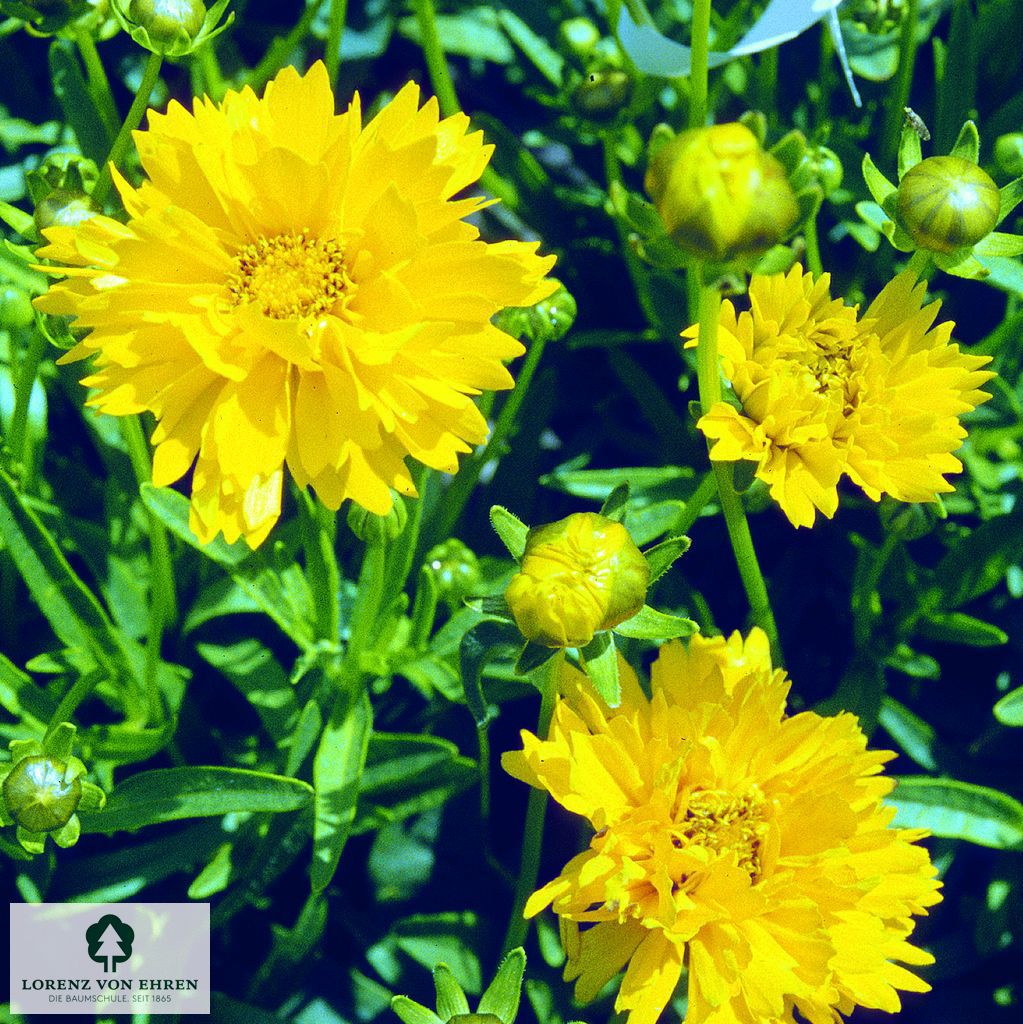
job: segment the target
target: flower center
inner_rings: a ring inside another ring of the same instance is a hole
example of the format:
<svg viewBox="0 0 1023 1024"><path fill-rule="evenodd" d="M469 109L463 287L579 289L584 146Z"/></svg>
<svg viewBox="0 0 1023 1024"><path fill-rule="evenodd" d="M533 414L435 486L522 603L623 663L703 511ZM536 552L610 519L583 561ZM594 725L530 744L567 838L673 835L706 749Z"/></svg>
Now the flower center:
<svg viewBox="0 0 1023 1024"><path fill-rule="evenodd" d="M352 284L345 267L343 246L338 239L309 239L304 232L297 234L282 234L270 238L262 237L239 250L235 256L235 269L228 279L227 286L235 306L254 302L265 316L276 319L293 319L314 316L330 311L339 301L343 302Z"/></svg>
<svg viewBox="0 0 1023 1024"><path fill-rule="evenodd" d="M759 879L761 872L761 845L767 830L765 796L755 787L739 797L725 791L697 789L691 793L685 813L672 829L672 843L676 848L683 849L695 846L717 853L734 853L739 868L747 872L754 883ZM682 885L687 880L685 876L679 880Z"/></svg>

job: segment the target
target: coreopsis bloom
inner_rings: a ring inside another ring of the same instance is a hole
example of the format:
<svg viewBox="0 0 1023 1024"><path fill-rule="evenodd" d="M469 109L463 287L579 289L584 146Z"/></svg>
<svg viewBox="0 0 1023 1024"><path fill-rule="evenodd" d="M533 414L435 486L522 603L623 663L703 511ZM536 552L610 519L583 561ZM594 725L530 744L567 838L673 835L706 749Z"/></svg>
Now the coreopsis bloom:
<svg viewBox="0 0 1023 1024"><path fill-rule="evenodd" d="M837 483L845 474L876 502L884 494L905 502L930 502L955 488L944 477L963 468L953 453L967 436L959 418L991 397L979 388L995 374L981 369L991 358L963 353L950 339L953 323L934 324L941 303L922 306L926 287L908 270L889 282L860 319L857 309L830 297L828 273L816 279L797 265L784 275L753 276L749 290L751 309L738 314L730 301L722 302L719 329L720 362L742 408L718 402L697 422L700 430L715 442L709 457L722 461L749 460L793 525L812 526L817 511L833 517L838 505ZM695 340L700 329L691 327L682 336Z"/></svg>
<svg viewBox="0 0 1023 1024"><path fill-rule="evenodd" d="M897 990L927 991L927 984L895 962L929 964L933 957L909 943L913 918L941 899L927 851L916 844L925 832L890 827L894 811L881 802L895 784L879 774L893 753L870 751L854 715L784 714L789 683L783 670L772 669L766 635L754 629L746 640L739 635L665 645L653 665L649 699L624 661L621 666L622 704L612 711L578 672L566 666L548 740L523 732L524 750L504 754L503 765L514 776L548 792L566 809L587 818L595 830L588 848L530 898L524 912L531 917L550 904L560 918L567 955L566 980L576 980L576 998L588 1002L625 966L615 1008L629 1014L628 1024L653 1024L669 1002L685 966L688 970L688 1024L794 1024L796 1012L812 1024L833 1024L858 1005L894 1012L901 1008Z"/></svg>
<svg viewBox="0 0 1023 1024"><path fill-rule="evenodd" d="M378 515L391 509L392 493L415 494L405 456L448 473L458 470L457 456L486 439L487 427L471 396L513 384L502 362L523 353L522 345L489 322L499 309L539 302L556 288L544 277L554 259L537 255L535 242L486 243L464 218L489 204L483 197L454 198L480 176L492 152L462 113L440 121L435 99L419 108L419 88L410 83L364 127L357 93L345 114L337 115L326 71L319 62L304 76L286 67L258 99L249 89L229 93L221 104L196 99L191 112L173 102L165 115L150 112L149 129L135 135L146 179L138 189L114 175L129 218L126 224L98 215L72 228L51 228L41 255L66 265L50 272L67 275L37 303L46 312L71 316L92 332L63 358L71 362L95 354L94 372L82 382L97 390L89 404L114 416L150 411L157 417L153 479L157 487L177 481L194 465L190 527L204 543L220 532L259 545L279 516L285 463L300 487L311 485L330 509L348 498Z"/></svg>
<svg viewBox="0 0 1023 1024"><path fill-rule="evenodd" d="M586 647L596 632L613 628L637 613L643 607L650 578L650 566L622 524L597 513L575 513L562 520L530 529L520 567L507 586L505 599L520 631L528 640L550 647Z"/></svg>

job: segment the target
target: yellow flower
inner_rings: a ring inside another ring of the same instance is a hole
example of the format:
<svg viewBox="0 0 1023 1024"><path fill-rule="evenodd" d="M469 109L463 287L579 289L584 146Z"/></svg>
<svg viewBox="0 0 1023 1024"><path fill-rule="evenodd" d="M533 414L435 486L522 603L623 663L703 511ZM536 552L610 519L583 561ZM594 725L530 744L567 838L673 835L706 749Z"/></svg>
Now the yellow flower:
<svg viewBox="0 0 1023 1024"><path fill-rule="evenodd" d="M529 640L550 647L583 647L592 640L595 632L610 629L636 614L643 606L650 577L648 563L623 525L596 513L575 513L560 521L530 529L519 572L511 579L505 597L519 630Z"/></svg>
<svg viewBox="0 0 1023 1024"><path fill-rule="evenodd" d="M995 374L981 369L990 357L964 354L950 341L952 322L932 327L941 303L922 306L926 287L907 271L890 281L860 320L857 309L829 296L829 274L816 279L797 265L785 275L753 276L749 290L751 310L737 315L731 302L722 303L718 340L722 366L742 407L741 412L725 402L716 403L696 424L714 443L710 458L727 462L741 459L757 462L756 472L794 526L812 526L817 509L830 518L838 507L838 480L845 474L876 502L884 493L905 502L931 502L940 493L954 490L944 477L963 468L953 454L967 435L958 418L991 397L978 389ZM690 340L698 336L698 326L682 333Z"/></svg>
<svg viewBox="0 0 1023 1024"><path fill-rule="evenodd" d="M688 1024L794 1024L796 1011L812 1024L833 1024L858 1005L894 1012L901 1006L897 990L926 991L929 986L894 961L915 965L932 963L932 956L908 943L914 916L941 899L927 851L915 844L925 832L890 827L894 811L881 803L895 783L879 775L891 753L870 751L853 714L824 718L811 712L784 717L789 683L783 670L772 669L766 635L754 629L748 638L693 638L688 648L677 642L662 647L653 667L649 700L628 665L621 663L622 706L609 710L578 671L567 666L547 742L523 731L524 750L504 754L503 765L512 775L548 792L569 811L586 817L595 831L588 848L529 899L524 913L532 917L550 904L560 917L568 959L564 977L576 982L576 998L588 1002L627 964L615 1008L630 1015L628 1024L652 1024L668 1004L685 965L688 969Z"/></svg>
<svg viewBox="0 0 1023 1024"><path fill-rule="evenodd" d="M435 99L419 108L419 88L410 83L365 127L357 94L346 112L337 116L325 68L319 62L303 77L286 67L259 99L247 88L220 103L196 99L191 113L173 102L164 116L150 111L149 130L135 134L147 180L137 189L115 176L129 218L126 225L100 215L74 227L49 229L41 255L67 265L50 272L68 275L37 303L45 312L73 316L92 333L63 358L76 361L97 352L94 372L82 382L98 391L89 403L112 416L152 411L157 419L153 480L158 487L179 480L193 464L191 528L204 543L218 534L259 545L279 515L284 464L301 488L311 484L325 505L337 509L345 497L382 516L392 505L391 491L415 494L405 456L448 473L458 470L457 456L486 439L487 425L470 396L513 384L501 361L522 354L522 345L489 323L498 309L542 301L556 286L543 278L555 260L537 256L535 243L486 243L464 218L489 204L482 197L453 198L477 180L492 152L462 113L439 121Z"/></svg>

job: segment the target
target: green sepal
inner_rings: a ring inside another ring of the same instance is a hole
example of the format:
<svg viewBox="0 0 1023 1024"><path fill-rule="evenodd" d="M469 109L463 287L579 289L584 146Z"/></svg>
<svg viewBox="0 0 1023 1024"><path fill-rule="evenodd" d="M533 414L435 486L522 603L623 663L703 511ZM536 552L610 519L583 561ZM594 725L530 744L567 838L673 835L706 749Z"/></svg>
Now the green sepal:
<svg viewBox="0 0 1023 1024"><path fill-rule="evenodd" d="M73 747L77 730L75 726L68 722L62 722L50 733L45 737L43 746L47 755L57 760L67 762L71 759Z"/></svg>
<svg viewBox="0 0 1023 1024"><path fill-rule="evenodd" d="M39 833L30 831L19 825L16 832L17 840L27 852L34 855L44 853L46 833Z"/></svg>
<svg viewBox="0 0 1023 1024"><path fill-rule="evenodd" d="M869 154L865 153L862 165L862 171L865 182L875 201L883 208L886 199L894 194L897 190L896 186L885 177L877 168Z"/></svg>
<svg viewBox="0 0 1023 1024"><path fill-rule="evenodd" d="M194 38L190 39L183 33L179 39L167 42L153 41L145 27L130 21L121 9L122 0L111 0L110 9L121 27L138 45L154 53L173 58L185 56L225 31L234 22L235 12L230 12L222 24L216 25L230 0L218 0L207 12L202 26Z"/></svg>
<svg viewBox="0 0 1023 1024"><path fill-rule="evenodd" d="M946 273L965 279L982 280L990 275L990 270L982 263L973 256L973 250L964 248L949 254L944 254L932 252L931 255L936 265Z"/></svg>
<svg viewBox="0 0 1023 1024"><path fill-rule="evenodd" d="M470 609L488 617L497 617L509 622L513 621L505 596L501 595L488 595L475 598L466 598L464 604Z"/></svg>
<svg viewBox="0 0 1023 1024"><path fill-rule="evenodd" d="M599 695L610 708L619 707L621 700L621 694L617 654L612 633L609 630L595 634L593 640L579 651L586 672Z"/></svg>
<svg viewBox="0 0 1023 1024"><path fill-rule="evenodd" d="M516 559L520 561L524 553L529 529L526 525L507 509L499 505L493 505L490 510L490 520L493 528L508 551Z"/></svg>
<svg viewBox="0 0 1023 1024"><path fill-rule="evenodd" d="M66 849L74 846L79 840L81 833L81 828L80 821L76 813L61 827L50 834L58 846Z"/></svg>
<svg viewBox="0 0 1023 1024"><path fill-rule="evenodd" d="M522 947L517 947L509 952L502 960L493 980L481 997L477 1010L478 1015L492 1014L497 1016L503 1024L513 1024L518 1012L524 971L527 958Z"/></svg>
<svg viewBox="0 0 1023 1024"><path fill-rule="evenodd" d="M679 557L687 551L691 543L689 537L682 535L669 538L643 552L650 569L650 585L664 574Z"/></svg>
<svg viewBox="0 0 1023 1024"><path fill-rule="evenodd" d="M458 1014L466 1014L470 1012L469 1005L464 992L448 966L443 963L438 963L433 971L433 977L436 993L436 1003L437 1015L445 1021Z"/></svg>
<svg viewBox="0 0 1023 1024"><path fill-rule="evenodd" d="M558 652L558 648L552 648L530 642L527 642L516 660L515 671L517 675L526 676L545 664Z"/></svg>
<svg viewBox="0 0 1023 1024"><path fill-rule="evenodd" d="M482 694L481 681L482 672L487 663L497 654L519 649L523 640L517 628L511 623L491 619L477 624L463 635L459 650L460 670L466 703L478 727L485 727L496 715L497 710L487 705Z"/></svg>
<svg viewBox="0 0 1023 1024"><path fill-rule="evenodd" d="M690 619L658 611L645 604L640 611L629 619L615 627L615 632L628 638L661 642L673 639L691 636L699 631L698 623Z"/></svg>
<svg viewBox="0 0 1023 1024"><path fill-rule="evenodd" d="M391 1008L404 1024L444 1024L440 1017L431 1010L405 996L398 995L391 999Z"/></svg>
<svg viewBox="0 0 1023 1024"><path fill-rule="evenodd" d="M623 483L616 486L604 501L599 513L606 518L619 523L623 523L627 509L629 497L629 483Z"/></svg>
<svg viewBox="0 0 1023 1024"><path fill-rule="evenodd" d="M783 166L790 177L794 173L803 159L807 146L806 138L801 131L793 129L781 138L769 151Z"/></svg>
<svg viewBox="0 0 1023 1024"><path fill-rule="evenodd" d="M961 128L954 145L949 155L963 159L974 164L979 164L979 155L980 143L978 131L975 123L971 120L967 120Z"/></svg>
<svg viewBox="0 0 1023 1024"><path fill-rule="evenodd" d="M98 786L83 779L80 781L81 789L81 798L77 809L85 811L95 811L100 810L106 805L106 793Z"/></svg>
<svg viewBox="0 0 1023 1024"><path fill-rule="evenodd" d="M922 161L921 137L913 126L907 123L902 130L898 153L898 177L900 182L906 173L913 167Z"/></svg>
<svg viewBox="0 0 1023 1024"><path fill-rule="evenodd" d="M1023 236L995 231L991 233L974 245L973 252L976 256L985 257L1014 257L1023 253Z"/></svg>
<svg viewBox="0 0 1023 1024"><path fill-rule="evenodd" d="M1023 199L1023 175L1008 183L1000 189L1000 205L999 214L996 226L1002 223Z"/></svg>

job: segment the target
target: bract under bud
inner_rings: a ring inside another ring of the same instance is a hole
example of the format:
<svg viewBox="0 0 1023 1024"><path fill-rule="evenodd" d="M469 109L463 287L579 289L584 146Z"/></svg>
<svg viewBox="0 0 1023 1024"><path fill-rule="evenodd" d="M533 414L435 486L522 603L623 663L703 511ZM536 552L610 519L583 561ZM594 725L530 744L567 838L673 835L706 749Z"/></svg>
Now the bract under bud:
<svg viewBox="0 0 1023 1024"><path fill-rule="evenodd" d="M31 832L42 833L53 831L65 826L77 809L82 797L82 783L65 762L45 756L32 756L21 759L9 773L3 783L3 796L8 812L17 824Z"/></svg>
<svg viewBox="0 0 1023 1024"><path fill-rule="evenodd" d="M670 236L682 248L704 259L725 260L762 251L783 240L798 219L800 209L782 164L762 147L753 133L744 124L732 123L688 130L661 147L651 161L644 181Z"/></svg>
<svg viewBox="0 0 1023 1024"><path fill-rule="evenodd" d="M896 201L898 215L902 226L918 246L931 251L948 254L960 248L973 246L991 232L997 225L1000 209L1000 193L994 181L976 164L956 156L936 156L921 161L906 172L899 185Z"/></svg>
<svg viewBox="0 0 1023 1024"><path fill-rule="evenodd" d="M504 597L520 630L528 640L549 647L584 647L597 632L610 629L636 614L643 607L650 576L648 563L622 524L595 513L576 513L562 520L530 530L519 571L511 580Z"/></svg>

